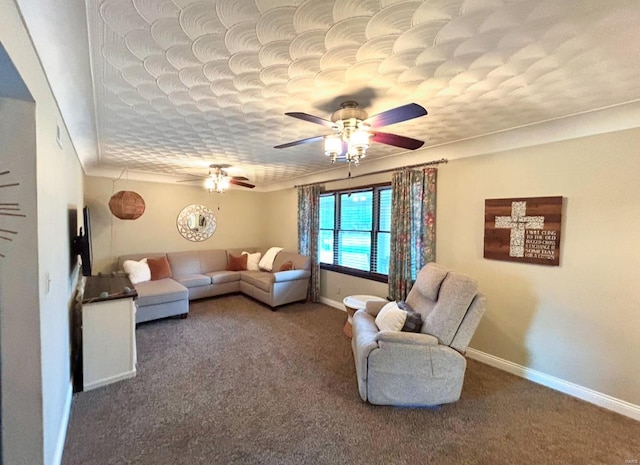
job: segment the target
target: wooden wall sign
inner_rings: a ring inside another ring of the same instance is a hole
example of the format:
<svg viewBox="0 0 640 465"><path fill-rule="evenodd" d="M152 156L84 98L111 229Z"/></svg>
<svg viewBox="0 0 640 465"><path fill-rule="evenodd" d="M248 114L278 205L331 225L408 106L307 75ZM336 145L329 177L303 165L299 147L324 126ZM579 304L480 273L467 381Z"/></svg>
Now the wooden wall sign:
<svg viewBox="0 0 640 465"><path fill-rule="evenodd" d="M553 266L559 265L561 227L562 197L517 198L509 199L485 199L485 215L484 258L538 264Z"/></svg>

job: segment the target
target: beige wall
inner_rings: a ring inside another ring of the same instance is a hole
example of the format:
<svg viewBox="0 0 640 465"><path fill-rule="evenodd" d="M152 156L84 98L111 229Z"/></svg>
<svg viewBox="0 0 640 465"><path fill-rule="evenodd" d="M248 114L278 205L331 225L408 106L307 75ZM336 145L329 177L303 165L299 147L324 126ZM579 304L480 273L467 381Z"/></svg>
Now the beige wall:
<svg viewBox="0 0 640 465"><path fill-rule="evenodd" d="M69 307L74 295L77 272L70 273L68 210L81 208L83 200L82 170L36 53L14 2L0 0L0 40L35 101L35 105L4 101L0 106L0 127L5 133L0 136L1 165L17 176L20 183L18 200L27 216L18 227L19 233L1 268L2 303L0 309L2 316L2 451L5 464L55 464L60 462L71 400ZM59 127L61 138L59 145L55 138ZM0 68L0 80L5 70Z"/></svg>
<svg viewBox="0 0 640 465"><path fill-rule="evenodd" d="M472 342L476 349L640 406L640 373L637 369L637 357L629 354L640 354L640 288L638 284L640 249L637 238L640 227L640 185L637 181L640 165L637 149L640 145L640 130L636 129L450 162L439 171L438 195L437 260L477 278L481 288L488 296L489 308ZM483 258L484 199L557 195L564 197L560 266L555 267L487 260Z"/></svg>
<svg viewBox="0 0 640 465"><path fill-rule="evenodd" d="M3 242L1 252L6 256L0 259L0 319L2 358L2 427L3 453L6 463L18 457L38 463L41 459L43 442L41 425L42 421L41 345L40 340L38 281L36 185L35 107L34 103L0 98L0 158L3 170L9 170L11 174L2 176L3 182L19 182L21 186L11 189L3 189L2 196L12 202L19 202L23 218L2 217L2 228L18 232L10 243ZM34 444L27 449L27 444Z"/></svg>
<svg viewBox="0 0 640 465"><path fill-rule="evenodd" d="M298 251L297 207L297 189L292 188L283 190L263 193L265 209L263 222L265 227L265 238L267 246L278 246L293 251ZM294 214L291 214L293 208Z"/></svg>
<svg viewBox="0 0 640 465"><path fill-rule="evenodd" d="M269 245L265 223L265 195L244 189L231 189L223 194L209 194L200 186L121 180L115 181L115 190L113 179L98 177L85 177L85 201L90 210L92 227L93 273L113 271L119 255L137 253L218 248L264 247ZM180 235L176 227L176 219L180 211L189 204L202 204L213 210L217 220L217 229L210 239L200 242L191 242ZM110 213L108 203L111 196L119 190L132 190L139 193L145 201L146 207L144 214L138 220L120 220Z"/></svg>
<svg viewBox="0 0 640 465"><path fill-rule="evenodd" d="M481 291L488 295L488 310L471 344L475 349L640 406L640 375L635 354L640 353L640 288L637 283L640 260L637 233L640 228L640 184L636 180L640 167L637 149L640 145L640 130L636 129L455 160L440 166L438 173L437 234L437 261L478 279ZM490 198L549 196L564 195L561 266L554 267L487 260L483 258L484 200ZM387 285L336 273L321 271L321 296L339 302L349 294L387 295ZM354 186L381 181L380 176L352 180ZM291 196L281 195L282 201L289 199L290 218L295 216L296 205ZM279 219L270 226L276 236L278 225L292 221ZM344 183L331 183L326 188L344 187ZM429 151L424 151L424 161L429 160Z"/></svg>
<svg viewBox="0 0 640 465"><path fill-rule="evenodd" d="M320 293L321 297L331 300L341 305L342 300L347 296L352 295L373 295L383 297L388 296L388 284L343 274L325 270L321 270L320 275Z"/></svg>

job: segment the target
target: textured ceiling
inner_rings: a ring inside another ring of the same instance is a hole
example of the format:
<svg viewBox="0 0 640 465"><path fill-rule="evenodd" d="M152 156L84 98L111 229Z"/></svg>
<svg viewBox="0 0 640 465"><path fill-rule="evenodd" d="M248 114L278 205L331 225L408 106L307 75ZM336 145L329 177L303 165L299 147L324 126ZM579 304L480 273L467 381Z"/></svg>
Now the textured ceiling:
<svg viewBox="0 0 640 465"><path fill-rule="evenodd" d="M382 0L306 1L284 0L86 0L96 109L100 166L171 175L206 174L209 163L231 163L230 173L244 175L260 187L330 168L321 143L276 150L273 145L328 133L324 127L284 116L283 112L298 111L328 118L342 100L355 99L371 115L413 101L428 109L428 116L386 127L382 130L424 140L427 147L640 99L640 4L635 0L448 0L404 1ZM403 153L401 149L374 143L367 152L367 160Z"/></svg>

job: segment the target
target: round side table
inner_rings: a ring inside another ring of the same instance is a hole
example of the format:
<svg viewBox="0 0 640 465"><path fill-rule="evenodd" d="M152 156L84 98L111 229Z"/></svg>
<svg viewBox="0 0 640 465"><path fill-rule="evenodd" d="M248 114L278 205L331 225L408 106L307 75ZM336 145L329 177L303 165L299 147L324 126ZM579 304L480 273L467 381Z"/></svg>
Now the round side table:
<svg viewBox="0 0 640 465"><path fill-rule="evenodd" d="M355 312L360 309L364 309L366 306L366 302L371 301L386 301L386 299L377 296L369 295L351 295L353 296L348 296L343 299L343 304L347 312L348 317L342 332L348 337L352 339L352 318Z"/></svg>

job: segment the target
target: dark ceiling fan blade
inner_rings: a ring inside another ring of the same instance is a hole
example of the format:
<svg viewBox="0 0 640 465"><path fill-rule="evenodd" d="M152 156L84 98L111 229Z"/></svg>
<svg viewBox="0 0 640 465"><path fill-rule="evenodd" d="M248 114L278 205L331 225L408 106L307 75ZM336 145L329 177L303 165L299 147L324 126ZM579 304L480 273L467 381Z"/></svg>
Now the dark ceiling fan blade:
<svg viewBox="0 0 640 465"><path fill-rule="evenodd" d="M233 178L229 180L230 184L232 184L248 188L252 188L251 189L255 187L255 185L243 182Z"/></svg>
<svg viewBox="0 0 640 465"><path fill-rule="evenodd" d="M239 181L248 181L249 179L243 176L231 176L231 179Z"/></svg>
<svg viewBox="0 0 640 465"><path fill-rule="evenodd" d="M334 125L334 123L328 120L312 115L306 113L298 112L286 112L285 115L306 121L325 126L332 128Z"/></svg>
<svg viewBox="0 0 640 465"><path fill-rule="evenodd" d="M286 148L299 145L310 143L322 140L326 136L316 136L304 139L275 146L273 147L279 149Z"/></svg>
<svg viewBox="0 0 640 465"><path fill-rule="evenodd" d="M419 140L407 137L389 133L378 132L374 132L373 135L372 140L376 142L412 150L416 150L424 145L424 141Z"/></svg>
<svg viewBox="0 0 640 465"><path fill-rule="evenodd" d="M215 163L208 166L213 169L224 169L229 168L233 165L227 164L219 164Z"/></svg>
<svg viewBox="0 0 640 465"><path fill-rule="evenodd" d="M385 126L405 121L427 115L427 111L421 106L415 103L412 103L391 109L370 117L363 122L368 124L373 128Z"/></svg>

